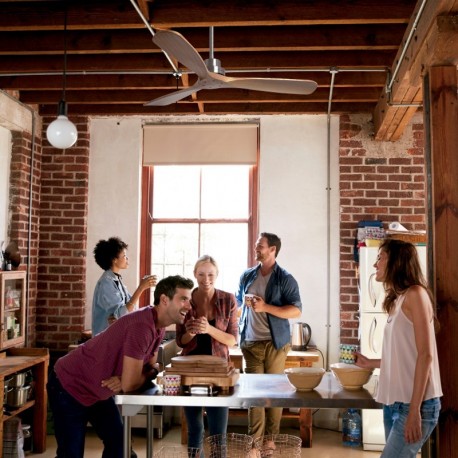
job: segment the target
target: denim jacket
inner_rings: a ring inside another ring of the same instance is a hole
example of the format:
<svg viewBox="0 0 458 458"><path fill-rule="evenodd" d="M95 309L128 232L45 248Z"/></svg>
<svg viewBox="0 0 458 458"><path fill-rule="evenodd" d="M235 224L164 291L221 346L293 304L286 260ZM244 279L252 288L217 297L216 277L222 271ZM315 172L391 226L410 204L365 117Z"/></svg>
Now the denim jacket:
<svg viewBox="0 0 458 458"><path fill-rule="evenodd" d="M276 263L266 288L265 297L265 303L276 306L293 305L302 310L302 305L298 285L294 277ZM260 264L245 271L240 278L240 282L236 297L239 306L243 305L239 325L240 343L244 343L247 321L247 311L244 302L244 296L260 271ZM279 349L290 342L290 325L288 319L280 318L267 313L268 321L273 343L275 348Z"/></svg>
<svg viewBox="0 0 458 458"><path fill-rule="evenodd" d="M104 272L98 281L94 291L92 307L92 334L95 335L108 328L108 318L111 314L118 318L127 313L126 303L130 300L131 296L121 279L110 269Z"/></svg>

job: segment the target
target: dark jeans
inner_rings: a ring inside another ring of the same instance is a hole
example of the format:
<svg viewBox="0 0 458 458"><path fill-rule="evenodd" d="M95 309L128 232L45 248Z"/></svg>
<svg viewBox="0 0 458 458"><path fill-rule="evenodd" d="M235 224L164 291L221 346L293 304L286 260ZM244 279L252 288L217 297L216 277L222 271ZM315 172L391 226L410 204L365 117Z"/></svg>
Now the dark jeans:
<svg viewBox="0 0 458 458"><path fill-rule="evenodd" d="M88 422L92 425L99 438L103 441L104 447L102 458L123 458L123 429L121 416L113 398L104 401L100 401L88 407L81 404L63 389L53 370L47 385L49 401L54 419L54 425L57 444L57 458L83 458L84 454L86 427Z"/></svg>
<svg viewBox="0 0 458 458"><path fill-rule="evenodd" d="M204 428L203 407L184 407L184 413L185 413L188 430L188 447L190 448L203 449ZM229 409L226 407L206 407L207 417L208 422L209 436L227 433L228 415Z"/></svg>

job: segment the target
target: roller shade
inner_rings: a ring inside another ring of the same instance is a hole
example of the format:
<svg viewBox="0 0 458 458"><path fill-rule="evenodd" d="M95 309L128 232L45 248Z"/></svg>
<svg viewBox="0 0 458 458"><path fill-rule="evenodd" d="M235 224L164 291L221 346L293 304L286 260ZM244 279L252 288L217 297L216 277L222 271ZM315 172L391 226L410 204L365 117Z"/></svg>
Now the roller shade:
<svg viewBox="0 0 458 458"><path fill-rule="evenodd" d="M211 124L174 124L144 125L143 130L143 165L198 164L256 164L258 143L258 124L250 123L234 123L228 124L215 123Z"/></svg>

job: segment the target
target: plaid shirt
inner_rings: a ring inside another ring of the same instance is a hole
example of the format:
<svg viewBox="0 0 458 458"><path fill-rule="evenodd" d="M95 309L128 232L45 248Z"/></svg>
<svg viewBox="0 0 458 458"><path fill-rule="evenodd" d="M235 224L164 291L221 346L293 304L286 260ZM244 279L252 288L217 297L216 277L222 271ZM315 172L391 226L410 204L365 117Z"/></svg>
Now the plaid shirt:
<svg viewBox="0 0 458 458"><path fill-rule="evenodd" d="M222 331L233 335L237 341L238 334L237 303L234 294L215 289L214 302L215 327ZM182 342L182 338L186 331L185 325L176 325L176 341L179 346L183 348L181 355L186 355L196 348L197 344L196 335L186 346ZM227 345L223 344L212 338L212 355L221 357L229 360L229 350ZM196 311L196 304L191 300L192 310L186 315L185 323L192 317L198 318Z"/></svg>

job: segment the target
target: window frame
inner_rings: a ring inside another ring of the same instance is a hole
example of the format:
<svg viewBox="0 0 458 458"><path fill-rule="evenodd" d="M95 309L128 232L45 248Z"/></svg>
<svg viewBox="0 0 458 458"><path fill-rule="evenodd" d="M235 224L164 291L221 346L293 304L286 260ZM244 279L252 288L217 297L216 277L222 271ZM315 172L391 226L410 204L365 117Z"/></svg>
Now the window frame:
<svg viewBox="0 0 458 458"><path fill-rule="evenodd" d="M154 166L142 166L142 176L141 223L140 246L140 278L150 273L150 269L152 256L152 246L153 202L152 193L154 182ZM254 264L254 253L253 248L258 235L258 167L256 163L255 165L250 166L249 175L249 194L248 241L247 268ZM149 296L145 294L140 297L139 306L142 307L149 305ZM229 221L238 221L235 217ZM199 222L205 222L205 219L199 219ZM221 222L225 221L221 218Z"/></svg>

